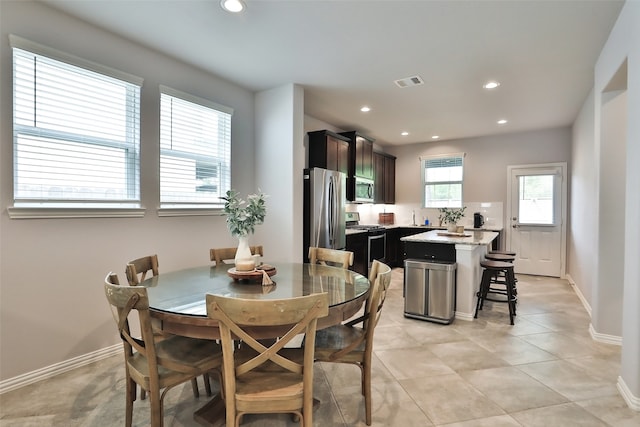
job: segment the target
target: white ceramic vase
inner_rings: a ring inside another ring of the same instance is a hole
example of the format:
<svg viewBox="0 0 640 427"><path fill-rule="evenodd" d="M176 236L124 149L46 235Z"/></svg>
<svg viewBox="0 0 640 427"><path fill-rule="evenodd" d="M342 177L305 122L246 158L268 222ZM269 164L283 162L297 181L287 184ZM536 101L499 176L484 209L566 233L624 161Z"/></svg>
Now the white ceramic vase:
<svg viewBox="0 0 640 427"><path fill-rule="evenodd" d="M447 227L447 231L450 232L455 233L457 230L457 225L454 223L448 223Z"/></svg>
<svg viewBox="0 0 640 427"><path fill-rule="evenodd" d="M251 252L248 240L248 236L238 236L238 245L234 260L235 260L236 269L241 271L252 270L255 268L255 264L254 259Z"/></svg>

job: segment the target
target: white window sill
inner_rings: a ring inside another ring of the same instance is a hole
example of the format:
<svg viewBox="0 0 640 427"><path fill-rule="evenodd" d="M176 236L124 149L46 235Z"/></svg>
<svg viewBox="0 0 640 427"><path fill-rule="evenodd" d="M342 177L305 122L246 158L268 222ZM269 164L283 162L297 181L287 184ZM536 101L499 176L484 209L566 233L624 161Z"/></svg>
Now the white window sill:
<svg viewBox="0 0 640 427"><path fill-rule="evenodd" d="M159 217L168 217L191 216L218 216L222 215L223 209L217 206L187 205L189 206L181 205L165 205L158 208L157 213Z"/></svg>
<svg viewBox="0 0 640 427"><path fill-rule="evenodd" d="M118 206L110 207L104 206L90 207L86 206L82 207L78 206L38 206L27 205L23 206L14 206L6 208L10 219L37 219L60 218L137 218L144 217L147 209L140 207L124 207Z"/></svg>

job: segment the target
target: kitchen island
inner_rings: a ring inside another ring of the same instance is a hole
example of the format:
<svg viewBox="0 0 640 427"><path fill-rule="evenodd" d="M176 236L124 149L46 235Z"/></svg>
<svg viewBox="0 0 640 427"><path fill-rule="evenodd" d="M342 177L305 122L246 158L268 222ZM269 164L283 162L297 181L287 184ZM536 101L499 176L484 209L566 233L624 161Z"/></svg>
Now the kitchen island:
<svg viewBox="0 0 640 427"><path fill-rule="evenodd" d="M455 318L472 321L475 313L476 298L482 274L480 263L493 240L498 236L498 232L486 231L466 231L460 234L454 233L448 233L444 230L434 230L422 233L401 237L408 259L417 259L429 261L448 261L457 263L456 276L456 301Z"/></svg>

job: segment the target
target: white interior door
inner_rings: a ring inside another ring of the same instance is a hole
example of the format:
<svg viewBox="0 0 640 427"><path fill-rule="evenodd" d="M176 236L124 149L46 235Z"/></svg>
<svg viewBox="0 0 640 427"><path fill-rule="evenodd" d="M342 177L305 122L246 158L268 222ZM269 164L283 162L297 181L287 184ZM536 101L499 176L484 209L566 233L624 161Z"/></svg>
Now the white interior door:
<svg viewBox="0 0 640 427"><path fill-rule="evenodd" d="M565 275L565 251L566 241L565 234L566 212L566 162L557 164L514 166L509 166L509 194L507 206L507 245L509 249L516 252L515 273L560 277Z"/></svg>

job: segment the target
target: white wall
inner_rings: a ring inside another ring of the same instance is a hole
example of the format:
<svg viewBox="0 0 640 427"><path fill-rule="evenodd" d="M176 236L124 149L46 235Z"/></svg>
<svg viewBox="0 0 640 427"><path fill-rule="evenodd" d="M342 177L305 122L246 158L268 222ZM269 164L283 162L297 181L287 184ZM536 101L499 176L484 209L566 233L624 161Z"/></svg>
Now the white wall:
<svg viewBox="0 0 640 427"><path fill-rule="evenodd" d="M628 403L637 410L640 410L640 309L640 262L640 195L638 184L640 180L640 120L640 38L640 1L626 1L595 66L594 100L595 112L595 147L597 155L606 157L609 153L608 139L602 139L600 130L602 117L603 94L623 63L627 60L627 92L626 157L626 168L625 219L624 240L618 247L624 247L623 254L619 253L614 256L624 256L624 279L622 313L622 357L621 376L618 383L619 388ZM599 301L598 305L604 308L610 301ZM594 329L599 332L601 324L593 324ZM608 261L600 258L599 265ZM600 175L598 185L603 185ZM606 298L605 293L600 293L602 298ZM593 193L598 194L598 188ZM598 230L601 236L603 230Z"/></svg>
<svg viewBox="0 0 640 427"><path fill-rule="evenodd" d="M625 209L626 167L625 163L626 149L627 102L626 91L603 93L600 111L600 128L601 152L599 158L599 181L598 262L597 279L593 287L592 324L598 333L618 337L622 336L622 306L624 282L624 267Z"/></svg>
<svg viewBox="0 0 640 427"><path fill-rule="evenodd" d="M302 88L296 85L287 85L256 94L256 183L268 195L267 204L268 214L263 225L258 228L253 239L264 246L266 262L287 261L301 261L302 255L303 175L305 153L304 149L303 124L304 94Z"/></svg>
<svg viewBox="0 0 640 427"><path fill-rule="evenodd" d="M573 126L572 146L571 191L570 206L579 207L571 210L570 225L567 238L567 273L584 298L583 302L587 303L587 308L591 313L592 291L596 281L598 250L597 215L599 203L596 195L598 160L595 150L594 141L595 134L594 119L595 115L594 96L592 91L583 106Z"/></svg>
<svg viewBox="0 0 640 427"><path fill-rule="evenodd" d="M397 147L393 146L385 147L386 151L396 156L396 204L392 206L387 205L386 210L395 212L396 223L405 224L411 223L412 210L416 210L416 221L420 221L426 213L432 222L438 217L432 210L421 210L422 197L420 157L443 154L465 153L464 166L463 200L465 204L483 202L500 202L506 207L507 193L507 166L511 165L559 162L570 162L571 138L570 127L553 129L437 142L429 142ZM468 221L472 221L473 211L467 213Z"/></svg>
<svg viewBox="0 0 640 427"><path fill-rule="evenodd" d="M161 272L209 263L208 248L237 244L228 232L223 217L216 216L158 218L158 116L159 106L158 85L163 84L233 108L232 131L232 186L243 193L254 191L255 175L254 146L254 98L251 92L214 76L55 11L37 2L2 2L0 6L0 94L0 226L2 238L0 244L0 381L118 343L114 323L103 295L102 280L110 270L117 272L123 281L124 266L128 260L152 253L158 253ZM141 195L146 214L143 218L10 220L5 209L12 203L11 175L12 149L12 62L8 39L10 33L144 78L141 121Z"/></svg>

